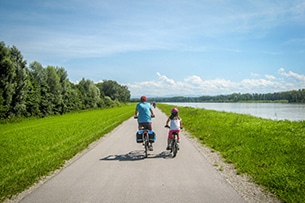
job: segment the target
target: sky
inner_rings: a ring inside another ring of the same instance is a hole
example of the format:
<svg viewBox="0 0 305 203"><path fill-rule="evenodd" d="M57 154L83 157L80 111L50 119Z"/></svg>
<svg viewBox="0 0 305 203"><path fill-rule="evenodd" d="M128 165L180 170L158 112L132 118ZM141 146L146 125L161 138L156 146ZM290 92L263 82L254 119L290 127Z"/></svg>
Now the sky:
<svg viewBox="0 0 305 203"><path fill-rule="evenodd" d="M113 80L128 87L133 98L145 95L149 97L194 96L240 93L269 93L302 89L305 87L305 0L180 0L64 0L26 0L0 0L0 40L8 46L16 46L21 52L28 65L36 60L45 67L49 65L53 66L62 67L66 70L70 81L76 83L83 78L98 82L105 80Z"/></svg>

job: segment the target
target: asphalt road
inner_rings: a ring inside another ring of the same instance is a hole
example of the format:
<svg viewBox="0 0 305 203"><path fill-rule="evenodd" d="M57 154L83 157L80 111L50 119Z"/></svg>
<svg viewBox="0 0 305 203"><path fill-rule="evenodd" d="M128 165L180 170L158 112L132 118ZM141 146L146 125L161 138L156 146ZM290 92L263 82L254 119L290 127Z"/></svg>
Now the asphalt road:
<svg viewBox="0 0 305 203"><path fill-rule="evenodd" d="M99 141L98 144L81 156L76 160L21 200L22 203L26 203L41 202L45 203L52 202L71 202L75 203L80 202L136 202L152 202L161 203L172 202L203 203L232 202L236 203L241 202L245 202L226 180L220 174L206 159L197 149L193 144L182 132L181 137L180 150L174 159L166 150L166 142L168 129L164 128L165 123L167 116L158 109L155 109L156 116L153 120L153 129L157 135L157 139L153 151L149 152L148 158L143 158L144 153L143 146L135 142L135 134L137 130L137 121L131 118L125 122Z"/></svg>

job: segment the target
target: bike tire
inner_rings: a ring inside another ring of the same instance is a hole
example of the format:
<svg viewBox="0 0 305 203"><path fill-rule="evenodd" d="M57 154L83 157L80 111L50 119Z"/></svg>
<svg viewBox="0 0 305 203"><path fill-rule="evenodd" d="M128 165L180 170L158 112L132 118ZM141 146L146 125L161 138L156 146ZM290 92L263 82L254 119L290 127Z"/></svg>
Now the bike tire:
<svg viewBox="0 0 305 203"><path fill-rule="evenodd" d="M178 141L174 140L173 145L173 150L172 148L173 152L173 157L176 157L178 149L177 144L177 142Z"/></svg>
<svg viewBox="0 0 305 203"><path fill-rule="evenodd" d="M148 143L146 140L144 143L144 158L147 158L148 154Z"/></svg>
<svg viewBox="0 0 305 203"><path fill-rule="evenodd" d="M144 149L145 153L144 154L144 158L147 158L148 154L148 149L149 151L148 147L149 149L149 142L148 138L149 140L148 134L145 134L144 137Z"/></svg>
<svg viewBox="0 0 305 203"><path fill-rule="evenodd" d="M173 151L174 145L173 138L170 143L170 153L174 152Z"/></svg>

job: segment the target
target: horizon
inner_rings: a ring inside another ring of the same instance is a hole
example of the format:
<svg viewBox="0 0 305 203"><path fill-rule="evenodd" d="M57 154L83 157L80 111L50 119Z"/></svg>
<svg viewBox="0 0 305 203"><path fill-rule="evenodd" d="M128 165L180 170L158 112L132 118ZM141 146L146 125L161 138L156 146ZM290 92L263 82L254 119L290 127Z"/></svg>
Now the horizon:
<svg viewBox="0 0 305 203"><path fill-rule="evenodd" d="M294 91L305 90L305 88L301 88L303 89L294 89L285 91L277 92L261 93L243 93L235 92L228 94L211 95L207 95L189 96L185 95L187 96L178 95L172 96L169 95L169 96L166 95L161 97L156 96L152 96L152 97L146 95L142 95L138 97L130 97L131 100L138 99L142 96L147 96L148 102L150 99L151 98L156 99L158 98L163 99L179 97L188 98L193 98L206 97L204 96L211 97L224 96L228 96L234 94L241 94L239 95L250 94L252 95L257 94L272 94L281 93L290 92Z"/></svg>

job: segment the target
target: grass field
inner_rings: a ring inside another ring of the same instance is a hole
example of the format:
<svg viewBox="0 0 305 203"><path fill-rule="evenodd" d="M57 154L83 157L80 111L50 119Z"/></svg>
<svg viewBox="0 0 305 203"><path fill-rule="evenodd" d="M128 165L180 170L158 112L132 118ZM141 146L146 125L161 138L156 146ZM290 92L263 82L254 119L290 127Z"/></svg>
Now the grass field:
<svg viewBox="0 0 305 203"><path fill-rule="evenodd" d="M305 157L305 122L275 121L263 119L245 115L184 107L178 107L186 130L196 137L204 144L220 152L227 162L234 164L239 174L246 173L250 175L254 181L267 188L286 202L305 202ZM65 162L84 149L90 144L104 135L133 115L135 104L111 109L95 110L71 113L61 116L54 116L41 119L25 119L18 122L4 124L0 124L0 202L6 198L23 191L43 177L62 166ZM158 104L159 108L167 114L173 106Z"/></svg>
<svg viewBox="0 0 305 203"><path fill-rule="evenodd" d="M41 119L25 119L18 122L4 124L0 124L0 192L0 202L7 198L24 190L36 182L41 178L49 174L53 171L61 167L65 162L84 149L91 143L98 139L113 129L127 119L134 115L135 105L126 105L121 107L99 110L94 110L71 113L60 116L52 116Z"/></svg>
<svg viewBox="0 0 305 203"><path fill-rule="evenodd" d="M250 175L256 183L264 186L281 199L286 202L305 202L305 122L276 121L258 118L252 116L208 110L185 107L178 107L181 113L179 113L183 120L183 125L187 131L197 138L204 144L220 152L227 162L234 164L239 174L246 173ZM173 106L158 104L158 106L163 112L168 113Z"/></svg>

